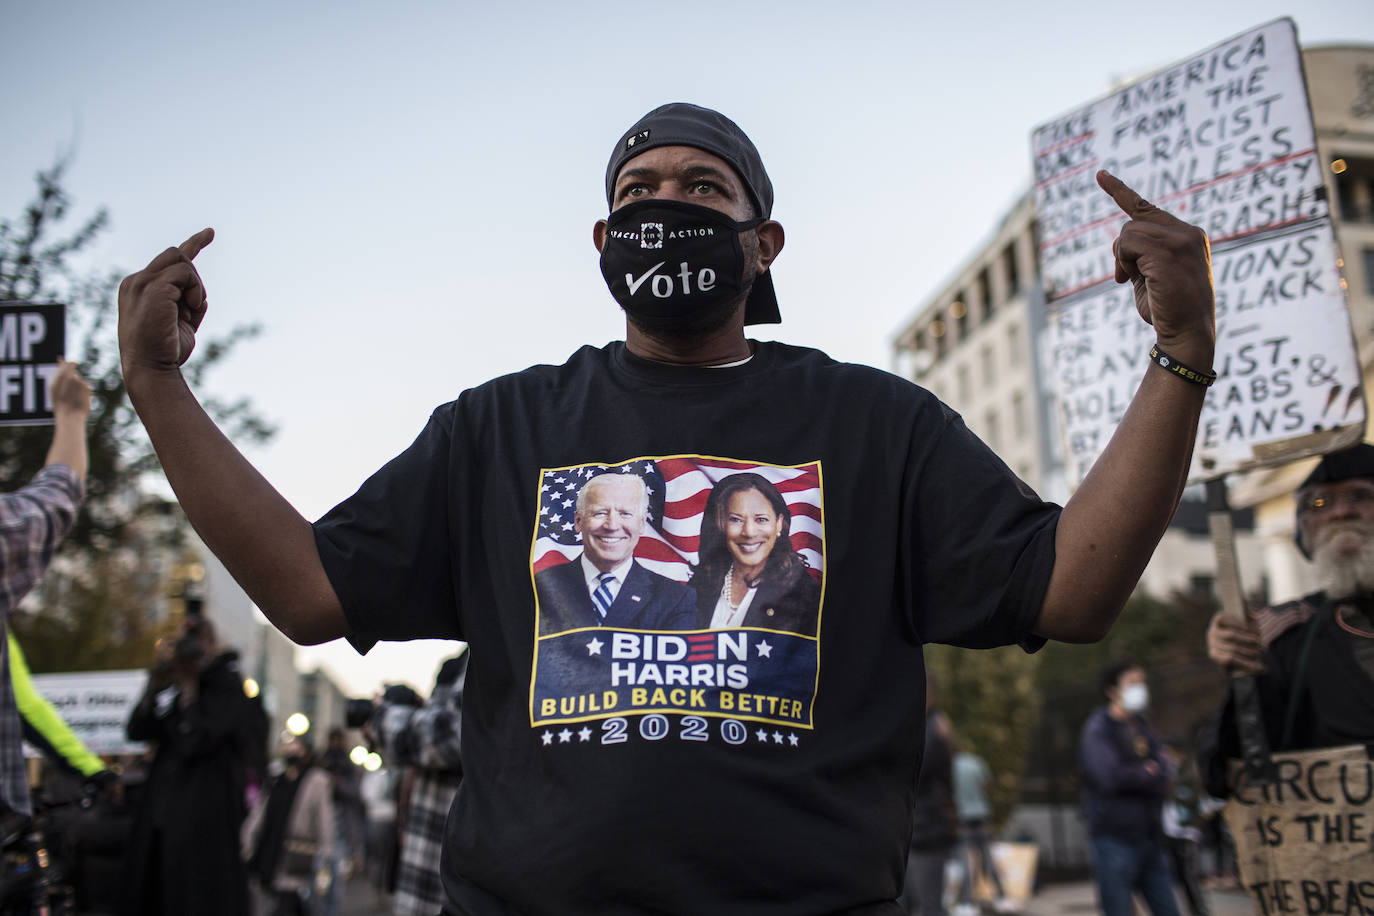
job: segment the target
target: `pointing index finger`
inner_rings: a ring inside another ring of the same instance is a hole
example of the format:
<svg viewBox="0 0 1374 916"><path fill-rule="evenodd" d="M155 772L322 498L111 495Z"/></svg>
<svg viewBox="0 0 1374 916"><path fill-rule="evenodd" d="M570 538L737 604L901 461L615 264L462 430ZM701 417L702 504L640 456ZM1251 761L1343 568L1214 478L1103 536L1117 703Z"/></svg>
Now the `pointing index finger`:
<svg viewBox="0 0 1374 916"><path fill-rule="evenodd" d="M1127 216L1134 219L1157 209L1140 195L1114 175L1105 170L1099 170L1096 175L1097 182L1103 191L1107 193Z"/></svg>
<svg viewBox="0 0 1374 916"><path fill-rule="evenodd" d="M207 246L213 241L215 231L211 228L206 228L192 236L178 246L179 251L188 259L193 259Z"/></svg>

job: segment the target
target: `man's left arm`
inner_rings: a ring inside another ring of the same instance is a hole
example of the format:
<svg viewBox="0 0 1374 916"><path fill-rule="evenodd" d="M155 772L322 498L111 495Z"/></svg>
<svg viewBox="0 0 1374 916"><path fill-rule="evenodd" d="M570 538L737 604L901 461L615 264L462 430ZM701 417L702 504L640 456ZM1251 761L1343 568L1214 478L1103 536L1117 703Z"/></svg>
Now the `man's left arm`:
<svg viewBox="0 0 1374 916"><path fill-rule="evenodd" d="M1061 514L1055 537L1055 563L1034 631L1037 635L1067 642L1093 642L1105 636L1135 586L1176 509L1187 475L1206 388L1167 371L1149 367L1112 439ZM1116 281L1133 283L1138 311L1155 328L1159 350L1183 365L1203 372L1211 370L1215 346L1215 322L1209 246L1204 232L1151 205L1110 173L1099 172L1098 183L1129 217L1114 246Z"/></svg>

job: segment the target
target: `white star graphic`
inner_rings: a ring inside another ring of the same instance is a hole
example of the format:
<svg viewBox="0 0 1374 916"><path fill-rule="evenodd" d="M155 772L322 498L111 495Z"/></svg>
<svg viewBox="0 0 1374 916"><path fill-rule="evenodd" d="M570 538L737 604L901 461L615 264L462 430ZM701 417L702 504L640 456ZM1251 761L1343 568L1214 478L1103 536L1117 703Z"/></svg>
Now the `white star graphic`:
<svg viewBox="0 0 1374 916"><path fill-rule="evenodd" d="M546 731L541 734L542 743L545 747L551 745L553 737L552 732Z"/></svg>
<svg viewBox="0 0 1374 916"><path fill-rule="evenodd" d="M559 476L554 478L556 483L561 483L565 482L566 478L561 476Z"/></svg>
<svg viewBox="0 0 1374 916"><path fill-rule="evenodd" d="M569 500L564 500L562 504L564 508L572 507L574 504L574 500L568 499Z"/></svg>
<svg viewBox="0 0 1374 916"><path fill-rule="evenodd" d="M600 655L604 643L595 637L586 644L589 655Z"/></svg>
<svg viewBox="0 0 1374 916"><path fill-rule="evenodd" d="M768 733L762 727L756 732L756 736L760 742L766 742L769 737Z"/></svg>
<svg viewBox="0 0 1374 916"><path fill-rule="evenodd" d="M589 741L593 731L588 727L585 726L577 733L580 741L585 742Z"/></svg>
<svg viewBox="0 0 1374 916"><path fill-rule="evenodd" d="M572 736L572 732L566 728L558 733L558 736L560 743L569 743Z"/></svg>
<svg viewBox="0 0 1374 916"><path fill-rule="evenodd" d="M757 644L756 647L759 657L767 657L771 658L771 654L772 646L765 641Z"/></svg>
<svg viewBox="0 0 1374 916"><path fill-rule="evenodd" d="M782 744L784 739L783 735L780 732L776 731L773 734L774 743L778 744Z"/></svg>
<svg viewBox="0 0 1374 916"><path fill-rule="evenodd" d="M799 745L799 739L795 733L790 733L788 737L791 746L796 747Z"/></svg>
<svg viewBox="0 0 1374 916"><path fill-rule="evenodd" d="M571 523L564 523L562 530L573 530L575 526Z"/></svg>

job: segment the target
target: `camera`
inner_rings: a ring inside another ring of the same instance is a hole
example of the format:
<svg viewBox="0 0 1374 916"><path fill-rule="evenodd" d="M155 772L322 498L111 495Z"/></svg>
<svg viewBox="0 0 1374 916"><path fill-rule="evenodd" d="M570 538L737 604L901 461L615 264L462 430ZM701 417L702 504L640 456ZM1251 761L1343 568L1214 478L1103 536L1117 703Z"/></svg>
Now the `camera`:
<svg viewBox="0 0 1374 916"><path fill-rule="evenodd" d="M373 702L369 699L347 698L345 702L345 726L351 729L358 729L364 727L371 719L374 708Z"/></svg>
<svg viewBox="0 0 1374 916"><path fill-rule="evenodd" d="M207 648L204 629L203 598L188 595L185 599L185 625L181 635L174 644L174 659L177 664L183 666L191 666L199 663L206 656Z"/></svg>
<svg viewBox="0 0 1374 916"><path fill-rule="evenodd" d="M375 707L372 700L350 698L345 701L345 725L349 728L361 728L370 721ZM402 684L385 685L381 701L388 704L408 706L417 708L424 705L421 697L409 686Z"/></svg>

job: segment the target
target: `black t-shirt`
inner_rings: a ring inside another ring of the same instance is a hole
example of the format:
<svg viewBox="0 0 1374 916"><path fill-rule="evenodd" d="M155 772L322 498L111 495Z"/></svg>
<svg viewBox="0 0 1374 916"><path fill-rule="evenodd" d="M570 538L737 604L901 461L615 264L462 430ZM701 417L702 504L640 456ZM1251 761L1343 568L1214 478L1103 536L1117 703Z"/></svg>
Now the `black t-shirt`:
<svg viewBox="0 0 1374 916"><path fill-rule="evenodd" d="M1058 507L1041 501L932 394L886 372L837 362L815 350L759 342L752 360L731 369L670 367L639 359L617 344L579 350L563 367L539 366L485 384L438 408L416 442L315 525L320 554L362 652L378 639L462 638L473 647L462 741L466 778L449 821L442 867L455 912L695 913L897 912L924 719L923 642L980 647L1039 643L1030 634L1051 572ZM581 600L574 512L579 487L598 473L630 473L645 481L650 510L634 549L636 571L616 600L642 601L636 621L663 619L650 604L691 578L707 495L719 479L743 470L767 477L788 505L787 543L803 557L822 594L815 625L800 632L757 628L681 631L585 626L539 635L534 575L558 568L571 584L559 600Z"/></svg>

